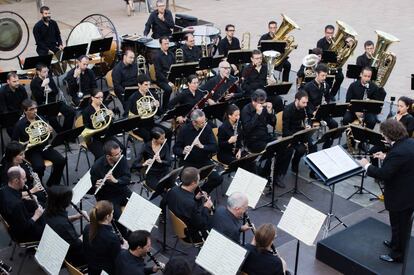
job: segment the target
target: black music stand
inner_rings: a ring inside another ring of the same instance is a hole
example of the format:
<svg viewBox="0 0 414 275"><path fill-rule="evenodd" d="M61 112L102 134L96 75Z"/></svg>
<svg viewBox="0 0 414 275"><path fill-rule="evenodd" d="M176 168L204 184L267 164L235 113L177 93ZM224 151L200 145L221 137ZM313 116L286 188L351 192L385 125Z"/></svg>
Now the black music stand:
<svg viewBox="0 0 414 275"><path fill-rule="evenodd" d="M288 82L284 82L286 83L280 83L273 85L269 85L265 86L265 90L267 94L268 97L279 95L286 95L289 91L293 84L294 83Z"/></svg>
<svg viewBox="0 0 414 275"><path fill-rule="evenodd" d="M106 138L107 137L111 137L116 135L120 133L125 133L133 130L140 127L145 120L142 119L138 116L133 116L133 117L121 119L114 122L109 126L105 133ZM125 148L127 147L126 142L125 135L123 135L123 143Z"/></svg>
<svg viewBox="0 0 414 275"><path fill-rule="evenodd" d="M332 117L342 117L344 116L346 112L349 107L349 104L347 103L343 103L345 104L336 104L331 114Z"/></svg>
<svg viewBox="0 0 414 275"><path fill-rule="evenodd" d="M291 144L302 143L307 143L309 139L317 130L317 128L308 128L295 133L292 137L293 137ZM312 199L298 188L298 182L299 172L298 170L295 174L295 183L293 188L279 195L279 197L283 196L286 194L293 193L293 197L296 194L300 194L302 195L309 200L312 201Z"/></svg>
<svg viewBox="0 0 414 275"><path fill-rule="evenodd" d="M262 40L260 43L260 49L262 53L265 51L274 51L278 52L282 55L285 53L286 43L287 45L286 41L281 41L283 40L278 41L268 40Z"/></svg>
<svg viewBox="0 0 414 275"><path fill-rule="evenodd" d="M211 57L203 57L199 60L199 64L198 67L200 70L209 69L211 69L210 70L218 67L220 62L224 59L224 55L217 55L219 56Z"/></svg>
<svg viewBox="0 0 414 275"><path fill-rule="evenodd" d="M112 45L113 37L111 36L112 37L100 38L92 40L91 41L88 54L92 54L99 53L100 55L100 74L101 90L102 88L104 75L103 74L103 53L110 50Z"/></svg>
<svg viewBox="0 0 414 275"><path fill-rule="evenodd" d="M234 104L239 107L240 110L242 110L244 106L250 103L251 102L251 98L249 97L243 97L245 98L241 98L235 101Z"/></svg>
<svg viewBox="0 0 414 275"><path fill-rule="evenodd" d="M162 116L161 121L166 121L174 118L174 119L180 116L185 116L190 112L193 107L191 104L185 104L177 106L174 108L169 110Z"/></svg>
<svg viewBox="0 0 414 275"><path fill-rule="evenodd" d="M51 144L52 147L56 147L60 145L65 145L65 159L66 165L65 164L66 179L66 183L68 187L69 185L69 177L68 158L69 144L72 140L74 140L81 134L85 127L83 126L80 127L64 131L57 134L52 141Z"/></svg>
<svg viewBox="0 0 414 275"><path fill-rule="evenodd" d="M84 55L86 55L88 46L88 43L83 43L85 44L81 44L70 46L66 46L63 50L61 58L62 59L57 61L61 62L62 61L75 60L81 56Z"/></svg>
<svg viewBox="0 0 414 275"><path fill-rule="evenodd" d="M50 117L56 117L58 114L62 103L63 105L63 101L59 101L55 102L38 106L38 114L45 117L49 118Z"/></svg>
<svg viewBox="0 0 414 275"><path fill-rule="evenodd" d="M356 79L360 79L360 74L363 68L362 66L352 64L348 64L347 67L347 71L346 76L347 78ZM372 71L372 74L371 81L375 81L377 78L377 68L375 67L371 67Z"/></svg>
<svg viewBox="0 0 414 275"><path fill-rule="evenodd" d="M0 113L0 124L1 128L0 133L1 140L2 154L3 156L5 149L4 142L3 129L6 128L6 129L14 126L19 120L21 115L21 111L17 111L13 112L5 113Z"/></svg>
<svg viewBox="0 0 414 275"><path fill-rule="evenodd" d="M222 102L213 105L209 105L205 107L202 109L207 119L218 119L219 121L223 121L224 115L229 104L228 102Z"/></svg>
<svg viewBox="0 0 414 275"><path fill-rule="evenodd" d="M46 65L49 69L50 68L51 62L53 55L47 55L45 56L40 56L26 57L23 65L22 70L27 70L31 69L36 68L37 65L40 64Z"/></svg>
<svg viewBox="0 0 414 275"><path fill-rule="evenodd" d="M346 126L342 126L337 128L331 129L325 132L314 144L314 145L324 143L329 140L337 138L341 136L344 131L349 127Z"/></svg>
<svg viewBox="0 0 414 275"><path fill-rule="evenodd" d="M360 112L364 113L363 125L365 125L365 117L366 113L371 113L377 115L381 113L384 102L383 101L369 100L351 100L350 104L350 111L353 112Z"/></svg>
<svg viewBox="0 0 414 275"><path fill-rule="evenodd" d="M414 90L414 74L411 74L411 90Z"/></svg>
<svg viewBox="0 0 414 275"><path fill-rule="evenodd" d="M244 167L251 167L257 158L258 157L262 155L262 153L250 153L246 155L237 160L237 159L231 162L225 169L222 173L222 175L234 172L236 172L239 167L245 169Z"/></svg>
<svg viewBox="0 0 414 275"><path fill-rule="evenodd" d="M229 50L227 56L227 61L231 64L241 64L250 63L251 61L252 50Z"/></svg>
<svg viewBox="0 0 414 275"><path fill-rule="evenodd" d="M176 42L177 44L184 40L185 40L185 36L189 33L193 33L195 31L193 30L189 30L187 31L183 31L173 32L170 39L171 42Z"/></svg>
<svg viewBox="0 0 414 275"><path fill-rule="evenodd" d="M196 70L197 70L198 62L191 62L187 63L171 64L170 69L168 75L168 80L173 83L178 79L182 79L187 77L192 74L195 74Z"/></svg>
<svg viewBox="0 0 414 275"><path fill-rule="evenodd" d="M333 51L326 51L324 50L322 54L321 62L324 63L336 63L337 61L337 53Z"/></svg>
<svg viewBox="0 0 414 275"><path fill-rule="evenodd" d="M320 121L326 118L332 117L332 115L336 106L336 104L334 103L330 103L326 104L321 104L317 109L314 118L316 121Z"/></svg>

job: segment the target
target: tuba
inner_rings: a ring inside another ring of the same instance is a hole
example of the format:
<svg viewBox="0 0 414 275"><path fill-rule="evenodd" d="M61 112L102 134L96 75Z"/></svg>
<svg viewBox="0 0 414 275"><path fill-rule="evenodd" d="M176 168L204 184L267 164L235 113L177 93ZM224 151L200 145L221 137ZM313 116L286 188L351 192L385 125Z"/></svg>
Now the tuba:
<svg viewBox="0 0 414 275"><path fill-rule="evenodd" d="M43 143L49 139L51 133L49 129L50 126L42 119L37 115L36 115L39 119L32 122L31 122L29 126L25 128L25 132L28 134L29 138L28 144L27 145L26 150L37 145L39 145Z"/></svg>
<svg viewBox="0 0 414 275"><path fill-rule="evenodd" d="M287 16L281 13L283 20L280 26L277 30L272 40L278 41L282 41L286 42L285 52L277 58L277 60L275 63L275 67L276 67L283 63L283 62L289 55L293 50L297 48L298 44L294 44L294 36L290 35L288 35L288 33L295 29L300 29L299 25L296 24L292 19Z"/></svg>
<svg viewBox="0 0 414 275"><path fill-rule="evenodd" d="M264 51L263 53L263 57L267 65L268 72L267 77L272 78L274 78L273 74L275 65L281 55L279 52L271 50L267 51Z"/></svg>
<svg viewBox="0 0 414 275"><path fill-rule="evenodd" d="M379 87L383 87L386 83L396 62L396 56L394 53L387 51L387 50L391 43L397 42L401 41L399 39L392 35L382 31L376 30L378 36L372 61L371 66L377 68L377 79L373 82Z"/></svg>
<svg viewBox="0 0 414 275"><path fill-rule="evenodd" d="M242 50L250 50L250 46L251 34L250 32L244 32L242 36L241 49Z"/></svg>
<svg viewBox="0 0 414 275"><path fill-rule="evenodd" d="M108 110L104 104L101 105L104 107L98 110L93 114L92 114L90 118L91 118L93 129L90 129L86 128L82 131L81 135L84 139L88 143L91 137L91 136L98 132L102 131L108 127L112 121L113 113L109 109Z"/></svg>
<svg viewBox="0 0 414 275"><path fill-rule="evenodd" d="M356 38L357 32L350 26L344 22L340 20L336 21L338 28L334 38L331 38L331 42L330 46L328 50L337 53L337 62L333 63L328 63L329 70L335 71L342 67L346 62L356 48L358 42Z"/></svg>
<svg viewBox="0 0 414 275"><path fill-rule="evenodd" d="M140 55L139 54L136 61L138 70L138 75L145 74L147 74L146 60L144 56Z"/></svg>
<svg viewBox="0 0 414 275"><path fill-rule="evenodd" d="M184 63L184 57L183 50L181 48L177 48L175 52L175 58L176 64Z"/></svg>

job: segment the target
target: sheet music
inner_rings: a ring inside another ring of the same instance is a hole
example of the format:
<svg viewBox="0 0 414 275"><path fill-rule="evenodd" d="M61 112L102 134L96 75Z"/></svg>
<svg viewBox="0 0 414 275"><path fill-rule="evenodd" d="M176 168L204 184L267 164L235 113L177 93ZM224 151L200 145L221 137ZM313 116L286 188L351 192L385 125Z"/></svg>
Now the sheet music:
<svg viewBox="0 0 414 275"><path fill-rule="evenodd" d="M227 197L228 196L235 192L240 192L244 194L248 197L248 205L253 208L255 208L259 200L266 185L267 180L261 177L247 171L241 168L238 168L234 177L226 193Z"/></svg>
<svg viewBox="0 0 414 275"><path fill-rule="evenodd" d="M46 272L50 274L55 275L59 274L62 264L66 256L67 252L69 248L69 244L64 240L47 224L44 230L37 250L35 256L36 260L39 264Z"/></svg>
<svg viewBox="0 0 414 275"><path fill-rule="evenodd" d="M278 229L279 228L306 244L312 246L327 216L304 203L292 197L286 209L283 214L281 219L278 225Z"/></svg>
<svg viewBox="0 0 414 275"><path fill-rule="evenodd" d="M307 157L313 164L317 166L325 176L329 179L337 176L354 169L359 167L359 164L354 161L349 154L347 154L338 144L337 146L319 151L308 155Z"/></svg>
<svg viewBox="0 0 414 275"><path fill-rule="evenodd" d="M245 258L248 251L216 231L212 229L209 234L196 259L195 262L202 267L208 271L213 274L222 275L233 275L237 273Z"/></svg>
<svg viewBox="0 0 414 275"><path fill-rule="evenodd" d="M118 221L123 225L132 231L139 230L146 230L150 232L155 225L158 218L161 212L161 208L148 201L139 195L137 193L133 192L127 204Z"/></svg>
<svg viewBox="0 0 414 275"><path fill-rule="evenodd" d="M73 192L72 203L76 205L77 205L86 194L92 186L91 178L90 173L90 168L83 177L82 175L82 177L74 187L72 190Z"/></svg>

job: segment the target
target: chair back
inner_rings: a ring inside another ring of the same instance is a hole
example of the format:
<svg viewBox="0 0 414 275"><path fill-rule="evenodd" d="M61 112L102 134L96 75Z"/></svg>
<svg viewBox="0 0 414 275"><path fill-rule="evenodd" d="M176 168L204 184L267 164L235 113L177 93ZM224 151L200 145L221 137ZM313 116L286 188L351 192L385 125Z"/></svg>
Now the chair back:
<svg viewBox="0 0 414 275"><path fill-rule="evenodd" d="M216 127L211 129L213 130L212 131L214 135L216 142L217 144L218 142L218 128Z"/></svg>
<svg viewBox="0 0 414 275"><path fill-rule="evenodd" d="M156 82L156 75L155 68L154 64L149 64L149 75L152 82Z"/></svg>
<svg viewBox="0 0 414 275"><path fill-rule="evenodd" d="M179 239L183 239L186 238L186 234L185 234L187 226L180 218L178 218L170 209L169 212L171 218L173 230Z"/></svg>
<svg viewBox="0 0 414 275"><path fill-rule="evenodd" d="M113 87L112 71L113 70L111 70L107 72L105 76L105 77L107 83L107 87L108 85L109 90L112 90L114 86Z"/></svg>
<svg viewBox="0 0 414 275"><path fill-rule="evenodd" d="M283 111L281 111L276 114L277 123L276 121L276 132L282 134L283 132Z"/></svg>
<svg viewBox="0 0 414 275"><path fill-rule="evenodd" d="M66 260L64 260L64 264L67 270L70 275L84 275L84 273L83 273L74 266L71 264Z"/></svg>
<svg viewBox="0 0 414 275"><path fill-rule="evenodd" d="M82 115L80 115L80 117L79 115L75 121L75 128L81 127L84 126L83 119Z"/></svg>

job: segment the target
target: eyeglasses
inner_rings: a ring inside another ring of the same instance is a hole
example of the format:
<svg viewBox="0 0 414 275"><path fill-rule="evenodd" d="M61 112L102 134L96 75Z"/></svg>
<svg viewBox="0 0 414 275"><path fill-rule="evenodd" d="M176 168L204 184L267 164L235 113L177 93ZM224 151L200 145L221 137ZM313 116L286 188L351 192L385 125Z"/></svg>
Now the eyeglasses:
<svg viewBox="0 0 414 275"><path fill-rule="evenodd" d="M99 99L103 99L103 96L94 96L94 98Z"/></svg>
<svg viewBox="0 0 414 275"><path fill-rule="evenodd" d="M226 31L230 32L234 32L236 30L234 29L229 29Z"/></svg>
<svg viewBox="0 0 414 275"><path fill-rule="evenodd" d="M31 107L26 110L28 111L33 111L38 109L37 105L36 107Z"/></svg>

